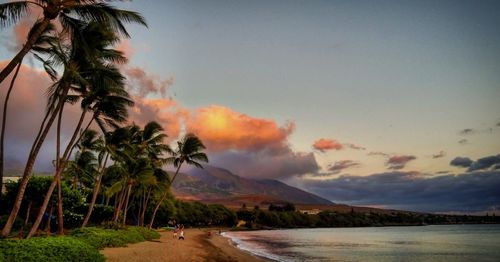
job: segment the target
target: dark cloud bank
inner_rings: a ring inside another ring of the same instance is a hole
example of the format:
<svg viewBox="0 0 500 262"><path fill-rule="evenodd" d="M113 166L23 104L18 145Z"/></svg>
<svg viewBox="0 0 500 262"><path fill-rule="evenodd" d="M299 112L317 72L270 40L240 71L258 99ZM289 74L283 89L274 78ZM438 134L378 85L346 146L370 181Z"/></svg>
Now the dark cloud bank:
<svg viewBox="0 0 500 262"><path fill-rule="evenodd" d="M500 209L500 171L490 171L467 173L456 175L446 175L434 177L429 177L417 172L396 172L390 172L370 175L365 177L344 175L334 179L320 181L316 180L307 180L304 185L307 189L331 200L337 202L358 205L380 205L390 208L415 211L430 212L475 212L496 209Z"/></svg>

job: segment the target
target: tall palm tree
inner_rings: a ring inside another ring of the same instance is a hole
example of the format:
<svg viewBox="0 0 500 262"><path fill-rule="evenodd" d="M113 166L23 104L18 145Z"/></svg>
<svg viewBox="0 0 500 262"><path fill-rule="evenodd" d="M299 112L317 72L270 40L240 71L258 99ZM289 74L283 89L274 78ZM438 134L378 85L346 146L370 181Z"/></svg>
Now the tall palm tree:
<svg viewBox="0 0 500 262"><path fill-rule="evenodd" d="M1 236L5 237L9 235L14 221L17 216L24 194L28 182L31 177L34 164L39 151L54 121L62 107L67 100L67 95L73 84L82 81L75 64L69 57L73 54L70 47L59 42L51 42L49 48L46 48L45 53L49 55L50 62L46 62L47 65L58 65L63 67L63 72L60 78L55 75L51 77L55 82L49 89L50 96L48 100L46 112L37 134L30 150L27 161L13 207L9 216L2 230ZM49 70L51 74L57 72L54 70ZM76 45L77 41L72 40L72 44Z"/></svg>
<svg viewBox="0 0 500 262"><path fill-rule="evenodd" d="M9 88L6 95L3 106L2 125L0 136L0 189L3 185L4 163L4 145L5 131L7 120L7 115L9 99L19 72L22 63L19 63L13 76L10 83ZM54 30L53 24L50 24L38 39L34 45L33 49L35 57L42 59L37 53L38 50L42 50L50 43L57 41L57 38L51 35ZM43 60L46 70L49 75L53 75L52 71L49 65L45 64ZM30 31L29 35L33 33Z"/></svg>
<svg viewBox="0 0 500 262"><path fill-rule="evenodd" d="M194 166L198 168L203 168L200 162L208 163L208 158L206 154L202 152L206 148L198 137L193 134L186 134L182 140L177 142L177 149L173 152L173 156L168 159L167 161L173 164L177 169L173 177L169 182L169 186L171 186L175 180L183 163ZM152 228L156 214L159 208L162 204L165 199L168 195L168 190L165 190L163 194L158 202L155 207L149 224L149 228Z"/></svg>
<svg viewBox="0 0 500 262"><path fill-rule="evenodd" d="M73 30L71 20L76 19L86 22L98 22L101 26L112 28L114 32L118 33L126 37L130 37L124 25L125 22L132 22L147 26L145 20L140 14L130 11L117 9L113 6L108 4L109 1L101 0L38 0L36 1L16 1L0 4L0 26L8 26L16 23L30 12L30 7L41 9L43 17L34 24L32 31L23 47L0 73L0 83L11 73L33 46L37 40L51 22L57 19L66 32L70 32Z"/></svg>
<svg viewBox="0 0 500 262"><path fill-rule="evenodd" d="M65 167L67 161L70 156L74 146L78 141L77 137L86 115L90 111L94 111L94 113L84 130L88 129L93 120L98 119L99 122L103 116L110 122L121 122L126 118L127 114L126 107L132 103L128 98L128 94L124 88L124 78L113 65L114 62L122 62L126 60L120 52L107 48L107 46L115 43L118 39L109 29L100 27L95 23L85 24L81 32L82 36L88 44L85 45L86 49L83 55L88 56L77 56L77 61L83 83L79 83L74 91L81 94L74 97L83 97L81 104L82 112L74 132L62 156L57 162L58 163L54 177L55 180L59 180ZM47 192L44 203L33 226L28 235L28 237L32 236L36 231L46 209L47 205L57 181L53 181ZM114 105L112 112L109 107L110 104ZM60 206L63 201L59 201Z"/></svg>

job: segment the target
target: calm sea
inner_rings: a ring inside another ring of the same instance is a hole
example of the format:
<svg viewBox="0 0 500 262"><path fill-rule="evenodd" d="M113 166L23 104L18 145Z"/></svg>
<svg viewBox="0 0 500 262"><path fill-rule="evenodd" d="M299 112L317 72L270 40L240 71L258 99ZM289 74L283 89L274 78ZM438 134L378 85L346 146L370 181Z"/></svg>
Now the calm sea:
<svg viewBox="0 0 500 262"><path fill-rule="evenodd" d="M433 225L431 226L403 227L342 228L298 229L284 230L233 232L225 233L239 248L257 255L278 261L441 261L450 262L473 261L500 261L500 225Z"/></svg>

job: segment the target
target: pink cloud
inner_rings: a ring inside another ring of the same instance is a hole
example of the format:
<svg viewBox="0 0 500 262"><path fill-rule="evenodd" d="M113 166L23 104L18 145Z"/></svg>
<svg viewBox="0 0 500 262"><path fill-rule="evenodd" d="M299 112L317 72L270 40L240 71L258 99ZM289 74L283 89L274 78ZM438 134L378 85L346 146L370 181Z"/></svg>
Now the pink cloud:
<svg viewBox="0 0 500 262"><path fill-rule="evenodd" d="M13 168L18 169L23 168L27 156L45 113L46 103L46 91L51 82L44 72L26 65L22 65L15 83L8 106L8 110L5 139L6 143L5 147L6 169ZM37 170L50 170L52 167L52 160L56 157L54 152L55 146L54 142L55 140L54 123L53 127L46 140L43 146L36 163ZM78 105L71 106L67 105L63 116L62 133L62 139L63 143L67 140L74 129L81 112ZM13 74L0 84L0 95L2 106ZM4 67L9 61L1 61L0 68Z"/></svg>
<svg viewBox="0 0 500 262"><path fill-rule="evenodd" d="M170 140L178 138L182 125L182 121L190 114L187 110L182 108L174 101L170 99L160 98L155 99L151 98L133 97L135 104L132 108L129 109L129 123L133 122L141 126L142 126L151 121L157 121L164 129Z"/></svg>
<svg viewBox="0 0 500 262"><path fill-rule="evenodd" d="M129 39L122 39L115 48L117 50L123 52L123 55L129 59L135 54L136 50L132 45Z"/></svg>
<svg viewBox="0 0 500 262"><path fill-rule="evenodd" d="M164 97L166 96L168 90L175 80L175 77L172 76L168 78L163 79L158 76L151 74L147 73L143 68L137 67L124 67L124 73L128 76L128 80L129 92L136 96L145 97L149 95L158 95Z"/></svg>

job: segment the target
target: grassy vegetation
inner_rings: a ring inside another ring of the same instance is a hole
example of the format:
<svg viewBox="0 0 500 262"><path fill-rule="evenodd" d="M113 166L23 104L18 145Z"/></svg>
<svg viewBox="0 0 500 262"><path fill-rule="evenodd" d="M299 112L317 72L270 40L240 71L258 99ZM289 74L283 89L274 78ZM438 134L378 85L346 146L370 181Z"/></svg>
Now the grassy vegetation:
<svg viewBox="0 0 500 262"><path fill-rule="evenodd" d="M35 261L79 261L81 262L104 261L104 258L97 249L86 242L72 237L66 237L33 238L26 240L4 240L0 241L0 261L22 261L26 262Z"/></svg>
<svg viewBox="0 0 500 262"><path fill-rule="evenodd" d="M52 237L41 237L24 240L0 240L0 261L21 261L25 262L34 261L63 261L96 262L105 260L98 250L107 247L118 247L125 246L130 243L136 243L161 237L156 231L141 227L129 227L125 229L105 229L92 227L73 231L70 236Z"/></svg>
<svg viewBox="0 0 500 262"><path fill-rule="evenodd" d="M107 247L123 247L130 243L136 243L159 238L160 236L157 232L146 228L138 227L129 227L125 229L120 230L112 229L104 229L93 227L78 229L72 232L72 237L77 239L83 241L96 248L101 249Z"/></svg>

